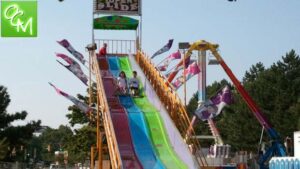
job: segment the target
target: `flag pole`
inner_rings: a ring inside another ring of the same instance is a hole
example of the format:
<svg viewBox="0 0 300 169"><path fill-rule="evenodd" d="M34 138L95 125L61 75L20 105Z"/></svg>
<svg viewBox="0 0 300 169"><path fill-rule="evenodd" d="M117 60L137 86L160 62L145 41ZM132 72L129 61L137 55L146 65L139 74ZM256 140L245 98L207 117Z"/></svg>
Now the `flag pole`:
<svg viewBox="0 0 300 169"><path fill-rule="evenodd" d="M91 108L92 102L92 87L91 72L92 63L91 60L93 59L91 59L93 52L94 51L89 51L89 105ZM90 121L93 119L91 119L92 117L92 113L90 113L89 116Z"/></svg>
<svg viewBox="0 0 300 169"><path fill-rule="evenodd" d="M185 49L183 49L184 58L183 67L184 68L183 71L184 85L184 105L186 108L186 78L185 74L186 68L186 62L185 64L186 60L185 61L186 58L185 53Z"/></svg>

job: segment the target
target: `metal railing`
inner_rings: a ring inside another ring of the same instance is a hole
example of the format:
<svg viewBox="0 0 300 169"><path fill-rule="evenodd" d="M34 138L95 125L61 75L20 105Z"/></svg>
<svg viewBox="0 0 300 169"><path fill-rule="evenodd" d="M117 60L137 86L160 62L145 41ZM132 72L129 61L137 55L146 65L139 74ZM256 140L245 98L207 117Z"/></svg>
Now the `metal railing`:
<svg viewBox="0 0 300 169"><path fill-rule="evenodd" d="M172 85L167 85L167 79L162 76L159 72L146 54L140 51L138 51L135 59L143 71L155 91L158 95L159 98L164 105L171 118L179 131L182 137L186 142L187 144L191 145L191 152L195 155L198 160L199 165L204 166L208 166L204 156L201 152L201 148L200 144L198 140L190 137L187 133L190 126L190 120L186 111L185 107L182 103L180 98L176 92L171 86ZM193 129L191 135L195 135Z"/></svg>
<svg viewBox="0 0 300 169"><path fill-rule="evenodd" d="M131 53L136 53L137 49L137 41L135 40L122 40L104 39L95 39L95 43L97 44L98 49L100 49L103 45L105 42L107 45L107 53L110 54L117 54L119 55Z"/></svg>
<svg viewBox="0 0 300 169"><path fill-rule="evenodd" d="M107 141L109 152L112 169L121 169L122 167L122 163L120 154L117 142L113 125L107 100L105 93L105 90L103 84L101 72L95 52L92 55L92 61L94 72L96 76L97 86L97 95L99 103L99 107L101 114L102 120L104 124L105 133Z"/></svg>

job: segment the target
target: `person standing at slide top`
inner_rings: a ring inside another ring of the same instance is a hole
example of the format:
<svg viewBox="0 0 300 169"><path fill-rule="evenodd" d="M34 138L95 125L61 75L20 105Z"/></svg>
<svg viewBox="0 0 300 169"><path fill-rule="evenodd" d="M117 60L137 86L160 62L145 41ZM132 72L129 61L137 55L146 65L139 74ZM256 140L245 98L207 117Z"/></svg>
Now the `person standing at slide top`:
<svg viewBox="0 0 300 169"><path fill-rule="evenodd" d="M104 43L102 47L100 48L99 53L100 58L102 56L106 56L107 54L107 43Z"/></svg>

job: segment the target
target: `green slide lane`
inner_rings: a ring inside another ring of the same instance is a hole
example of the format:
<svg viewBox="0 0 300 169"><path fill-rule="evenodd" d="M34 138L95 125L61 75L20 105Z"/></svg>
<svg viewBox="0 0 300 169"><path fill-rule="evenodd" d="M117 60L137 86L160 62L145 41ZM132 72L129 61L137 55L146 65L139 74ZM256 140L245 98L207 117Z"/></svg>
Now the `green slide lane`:
<svg viewBox="0 0 300 169"><path fill-rule="evenodd" d="M127 77L131 77L133 76L132 73L131 67L129 61L127 57L121 57L117 58L119 59L119 65L121 70L124 71Z"/></svg>
<svg viewBox="0 0 300 169"><path fill-rule="evenodd" d="M180 159L176 154L174 150L173 150L166 131L164 127L164 124L162 119L159 113L156 108L152 105L146 97L141 97L137 98L133 98L134 102L140 109L144 114L148 127L152 143L158 156L163 163L166 167L166 168L175 169L186 169L188 168L184 162L180 160ZM121 70L122 70L126 73L127 77L132 77L132 72L131 67L129 61L127 57L120 57L119 60ZM140 84L141 88L143 87ZM144 93L141 94L144 95ZM139 90L142 91L144 90Z"/></svg>
<svg viewBox="0 0 300 169"><path fill-rule="evenodd" d="M173 150L166 132L161 118L158 111L154 107L152 104L150 104L147 98L143 97L144 98L134 98L134 101L137 106L144 112L145 116L145 118L150 129L150 134L152 142L153 143L159 157L166 166L168 168L178 168L182 169L184 168L188 168L180 159Z"/></svg>

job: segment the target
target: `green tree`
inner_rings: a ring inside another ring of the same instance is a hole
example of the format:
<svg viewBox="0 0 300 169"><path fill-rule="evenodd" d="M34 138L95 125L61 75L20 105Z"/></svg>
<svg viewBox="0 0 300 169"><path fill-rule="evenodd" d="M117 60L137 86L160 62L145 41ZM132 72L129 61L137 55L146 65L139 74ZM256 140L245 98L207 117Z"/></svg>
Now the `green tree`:
<svg viewBox="0 0 300 169"><path fill-rule="evenodd" d="M8 149L8 145L6 141L6 138L2 138L4 139L0 140L0 160L4 159L6 155Z"/></svg>
<svg viewBox="0 0 300 169"><path fill-rule="evenodd" d="M69 142L72 141L73 137L73 132L70 127L66 126L60 125L58 129L47 128L40 136L39 138L41 145L41 156L43 160L48 161L54 161L55 159L54 152L57 151L62 151L67 150L66 147ZM49 147L49 151L48 149Z"/></svg>
<svg viewBox="0 0 300 169"><path fill-rule="evenodd" d="M17 157L8 155L13 152L11 151L16 149L17 153L21 146L22 146L27 143L26 142L32 138L33 134L34 131L40 127L41 120L36 121L32 121L23 126L13 126L11 123L17 120L25 120L27 113L28 112L24 111L13 113L8 113L7 110L6 110L11 100L6 88L4 86L0 86L0 140L6 138L6 143L8 146L9 151L6 154L4 160L7 161L12 161L16 159L16 158Z"/></svg>
<svg viewBox="0 0 300 169"><path fill-rule="evenodd" d="M66 146L66 150L68 150L69 154L69 159L70 163L79 162L80 162L83 164L84 164L86 159L89 158L90 147L93 145L94 146L95 146L96 134L96 130L94 127L88 126L83 126L83 127L77 130L75 130L75 135L71 138L73 139L69 141Z"/></svg>

